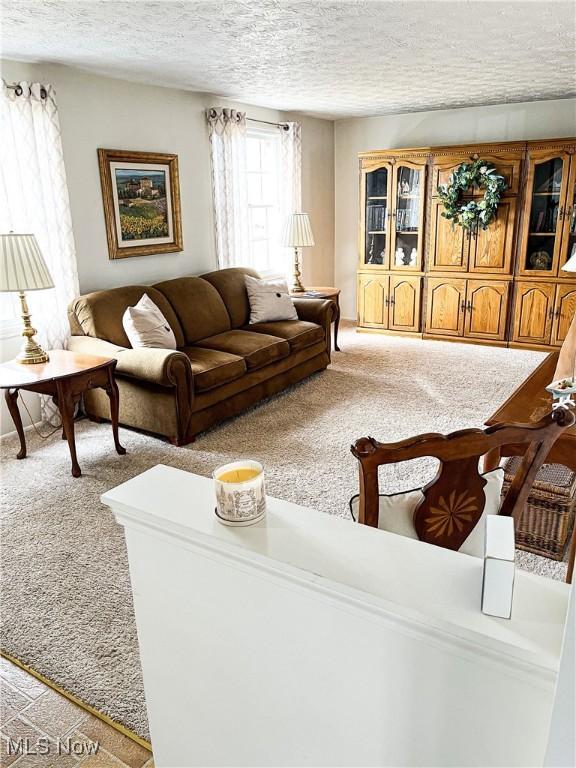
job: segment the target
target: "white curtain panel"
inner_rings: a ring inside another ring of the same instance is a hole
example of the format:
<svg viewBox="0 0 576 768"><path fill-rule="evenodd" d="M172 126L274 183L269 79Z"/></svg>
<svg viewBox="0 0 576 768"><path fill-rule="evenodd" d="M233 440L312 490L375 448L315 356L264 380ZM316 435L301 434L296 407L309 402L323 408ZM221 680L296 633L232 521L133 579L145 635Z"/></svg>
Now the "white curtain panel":
<svg viewBox="0 0 576 768"><path fill-rule="evenodd" d="M248 218L248 197L246 153L246 114L232 109L212 108L207 111L211 152L214 212L217 261L220 269L230 267L250 264Z"/></svg>
<svg viewBox="0 0 576 768"><path fill-rule="evenodd" d="M32 291L27 294L33 324L38 330L38 340L45 349L65 348L69 334L66 306L79 292L75 249L59 123L54 89L50 85L22 82L15 88L9 88L3 80L0 96L0 232L34 233L53 279L56 288L43 291ZM53 417L54 409L52 402L43 402L43 418ZM18 306L15 303L13 313L19 317Z"/></svg>
<svg viewBox="0 0 576 768"><path fill-rule="evenodd" d="M301 213L301 125L296 122L286 122L280 128L281 162L281 180L279 193L280 209L280 234L283 230L288 217L293 213ZM287 276L292 275L293 265L293 248L284 248L284 271Z"/></svg>
<svg viewBox="0 0 576 768"><path fill-rule="evenodd" d="M285 183L281 184L281 212L284 218L293 213L301 213L301 125L296 122L283 123L280 129L281 143L282 178Z"/></svg>

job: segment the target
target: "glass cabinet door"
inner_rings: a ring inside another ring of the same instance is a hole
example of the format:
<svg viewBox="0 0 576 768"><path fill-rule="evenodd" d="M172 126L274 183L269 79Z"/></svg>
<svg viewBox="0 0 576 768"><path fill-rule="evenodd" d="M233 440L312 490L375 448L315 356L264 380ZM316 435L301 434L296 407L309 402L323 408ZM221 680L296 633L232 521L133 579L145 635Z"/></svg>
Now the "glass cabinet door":
<svg viewBox="0 0 576 768"><path fill-rule="evenodd" d="M422 263L423 204L424 200L424 166L405 161L399 161L394 170L394 183L393 187L394 201L394 210L392 214L393 228L390 256L391 260L390 268L394 270L403 270L420 271Z"/></svg>
<svg viewBox="0 0 576 768"><path fill-rule="evenodd" d="M566 272L562 271L562 266L574 255L576 255L576 156L573 155L571 161L571 167L565 204L564 209L560 211L563 229L558 276L570 279L576 278L575 272Z"/></svg>
<svg viewBox="0 0 576 768"><path fill-rule="evenodd" d="M389 255L390 205L389 196L391 185L391 167L386 165L365 173L364 229L365 233L363 247L362 261L364 266L382 266L387 268L389 261Z"/></svg>
<svg viewBox="0 0 576 768"><path fill-rule="evenodd" d="M562 234L564 210L563 201L565 197L569 164L569 156L565 153L559 152L553 156L549 154L533 158L530 162L528 181L528 198L526 204L522 247L520 257L520 270L522 274L529 275L554 276L557 271Z"/></svg>

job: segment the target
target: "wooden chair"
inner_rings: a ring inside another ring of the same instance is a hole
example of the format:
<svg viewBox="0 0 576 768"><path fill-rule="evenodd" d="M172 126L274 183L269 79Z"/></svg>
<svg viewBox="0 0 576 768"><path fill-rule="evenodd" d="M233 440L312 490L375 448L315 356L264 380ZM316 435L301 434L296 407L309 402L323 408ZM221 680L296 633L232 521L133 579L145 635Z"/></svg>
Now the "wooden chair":
<svg viewBox="0 0 576 768"><path fill-rule="evenodd" d="M506 445L523 446L523 459L498 513L518 517L524 507L537 472L546 459L551 447L563 431L575 423L575 413L565 408L557 408L540 421L529 425L517 424L497 424L486 429L468 429L444 435L439 433L424 434L395 443L385 444L369 437L359 439L350 449L360 463L359 523L378 528L379 502L378 468L383 465L425 457L436 457L440 462L438 473L434 479L422 488L423 498L416 508L413 520L418 538L423 541L455 550L460 548L482 516L485 500L483 489L487 481L480 473L480 459L488 452Z"/></svg>

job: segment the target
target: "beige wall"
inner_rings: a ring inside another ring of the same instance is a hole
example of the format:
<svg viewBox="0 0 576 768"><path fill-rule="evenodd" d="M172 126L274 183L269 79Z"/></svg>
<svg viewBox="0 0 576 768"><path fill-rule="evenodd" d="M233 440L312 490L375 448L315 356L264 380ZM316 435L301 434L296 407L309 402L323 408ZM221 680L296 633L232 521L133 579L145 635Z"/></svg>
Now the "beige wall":
<svg viewBox="0 0 576 768"><path fill-rule="evenodd" d="M206 107L225 103L221 98L206 94L149 86L89 74L80 70L61 66L3 61L1 74L7 81L30 80L52 83L56 90L78 263L81 292L133 283L148 283L185 274L197 274L216 268L208 137L204 111ZM182 253L146 256L110 261L108 255L96 150L100 147L178 153L180 177L184 249ZM311 284L331 284L334 276L334 230L333 207L334 170L333 122L291 115L302 122L303 186L303 208L310 214L317 245L304 253L304 279ZM288 118L287 114L247 105L235 105L247 111L248 116L274 121Z"/></svg>
<svg viewBox="0 0 576 768"><path fill-rule="evenodd" d="M357 239L359 210L358 153L362 151L388 148L496 141L502 141L573 136L576 132L576 99L424 112L369 118L339 120L335 124L335 282L342 290L341 304L343 317L355 317L356 270L358 255Z"/></svg>

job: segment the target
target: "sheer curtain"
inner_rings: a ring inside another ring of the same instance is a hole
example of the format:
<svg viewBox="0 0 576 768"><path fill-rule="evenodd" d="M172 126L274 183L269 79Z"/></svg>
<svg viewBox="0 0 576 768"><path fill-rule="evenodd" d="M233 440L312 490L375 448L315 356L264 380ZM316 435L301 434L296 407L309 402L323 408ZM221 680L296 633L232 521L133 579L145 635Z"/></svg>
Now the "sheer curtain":
<svg viewBox="0 0 576 768"><path fill-rule="evenodd" d="M257 261L250 247L246 114L232 109L212 108L206 111L209 129L211 155L216 246L218 265L220 269L232 266L248 266ZM286 217L292 213L301 211L301 125L295 121L278 125L279 139L275 144L274 176L277 192L274 196L274 210L272 219L278 231L271 234L271 241L275 243L278 263L273 267L273 272L289 274L292 251L281 246L280 238Z"/></svg>
<svg viewBox="0 0 576 768"><path fill-rule="evenodd" d="M53 279L56 288L44 291L32 291L27 296L33 323L38 330L38 340L45 349L65 347L69 334L66 305L79 293L75 250L57 107L53 86L22 82L10 89L3 79L0 98L0 232L34 233ZM2 318L20 316L16 304L9 305L12 295L0 294ZM42 412L45 419L53 414L52 404L43 403Z"/></svg>
<svg viewBox="0 0 576 768"><path fill-rule="evenodd" d="M281 227L289 214L301 212L301 125L296 122L287 122L280 127L281 159L281 168L282 182L280 186L280 210L282 222Z"/></svg>
<svg viewBox="0 0 576 768"><path fill-rule="evenodd" d="M290 214L301 212L301 125L296 122L286 122L280 128L281 168L281 179L279 187L279 199L280 209L279 213L280 233L283 229L287 218ZM283 269L288 281L290 281L293 267L294 252L292 248L283 248Z"/></svg>
<svg viewBox="0 0 576 768"><path fill-rule="evenodd" d="M248 217L248 204L246 150L246 117L244 113L232 109L212 108L207 111L212 167L212 179L217 261L220 268L250 264Z"/></svg>

